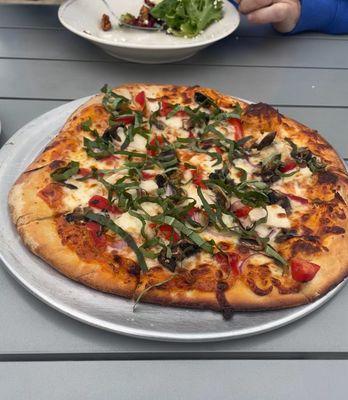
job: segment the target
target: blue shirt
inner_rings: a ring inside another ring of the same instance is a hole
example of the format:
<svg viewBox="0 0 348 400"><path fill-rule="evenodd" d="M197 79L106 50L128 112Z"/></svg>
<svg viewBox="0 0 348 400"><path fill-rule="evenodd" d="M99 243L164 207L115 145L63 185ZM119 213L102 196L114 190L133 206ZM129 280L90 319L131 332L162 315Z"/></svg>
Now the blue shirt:
<svg viewBox="0 0 348 400"><path fill-rule="evenodd" d="M306 31L318 31L333 34L341 34L348 33L348 0L301 0L301 16L295 28L290 34Z"/></svg>

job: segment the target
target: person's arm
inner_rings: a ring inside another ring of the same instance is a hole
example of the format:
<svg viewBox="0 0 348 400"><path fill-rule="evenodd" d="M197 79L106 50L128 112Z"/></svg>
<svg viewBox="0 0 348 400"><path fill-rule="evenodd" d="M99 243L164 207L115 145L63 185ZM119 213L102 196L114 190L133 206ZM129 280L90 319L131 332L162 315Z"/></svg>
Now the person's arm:
<svg viewBox="0 0 348 400"><path fill-rule="evenodd" d="M290 33L291 34L307 31L318 31L333 34L339 34L348 33L348 0L301 0L301 11L300 18L295 27Z"/></svg>
<svg viewBox="0 0 348 400"><path fill-rule="evenodd" d="M306 31L318 31L326 33L337 34L348 33L348 0L230 0L235 3L239 3L239 11L246 16L250 22L260 24L271 23L276 30L282 33L293 34Z"/></svg>

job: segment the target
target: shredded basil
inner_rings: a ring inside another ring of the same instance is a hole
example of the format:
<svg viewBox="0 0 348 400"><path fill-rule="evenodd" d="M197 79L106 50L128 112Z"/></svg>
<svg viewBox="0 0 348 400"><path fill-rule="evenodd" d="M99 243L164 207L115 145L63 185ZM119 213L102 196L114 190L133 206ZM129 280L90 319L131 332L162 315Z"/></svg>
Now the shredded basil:
<svg viewBox="0 0 348 400"><path fill-rule="evenodd" d="M51 177L54 181L59 182L63 182L72 177L72 176L77 174L79 170L79 163L74 161L72 161L64 167L59 168L55 170L55 171L51 173Z"/></svg>
<svg viewBox="0 0 348 400"><path fill-rule="evenodd" d="M85 216L87 219L96 222L117 234L123 239L134 252L137 258L139 265L144 272L148 272L148 268L143 254L139 249L136 243L130 234L117 225L110 219L105 216L106 215L89 212Z"/></svg>

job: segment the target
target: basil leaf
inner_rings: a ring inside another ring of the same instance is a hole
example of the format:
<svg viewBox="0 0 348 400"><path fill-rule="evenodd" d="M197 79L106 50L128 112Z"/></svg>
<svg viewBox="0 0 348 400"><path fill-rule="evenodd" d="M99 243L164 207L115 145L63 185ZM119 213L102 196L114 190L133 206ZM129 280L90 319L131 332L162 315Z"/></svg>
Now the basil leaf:
<svg viewBox="0 0 348 400"><path fill-rule="evenodd" d="M158 221L165 224L169 225L176 229L184 235L188 237L191 241L209 253L213 254L213 246L208 242L207 242L202 238L195 232L184 225L184 224L177 220L173 217L167 216L162 216L156 217L153 220L157 222Z"/></svg>
<svg viewBox="0 0 348 400"><path fill-rule="evenodd" d="M59 168L55 170L55 171L51 173L51 177L54 181L59 182L63 182L70 178L74 175L78 173L79 169L79 163L74 161L72 161L64 167Z"/></svg>
<svg viewBox="0 0 348 400"><path fill-rule="evenodd" d="M112 143L104 141L102 138L98 137L93 141L86 137L84 137L84 144L85 150L88 156L98 159L104 158L114 154L114 148L112 144Z"/></svg>
<svg viewBox="0 0 348 400"><path fill-rule="evenodd" d="M148 268L143 254L130 234L117 225L111 220L105 216L101 214L91 213L93 212L89 212L84 216L90 220L96 222L117 234L123 239L134 252L137 258L139 265L143 272L147 272Z"/></svg>
<svg viewBox="0 0 348 400"><path fill-rule="evenodd" d="M286 266L288 265L287 261L271 246L272 245L266 244L266 245L264 251L266 255L272 258L276 261L281 265L285 267Z"/></svg>
<svg viewBox="0 0 348 400"><path fill-rule="evenodd" d="M91 126L93 122L91 117L90 116L87 120L81 123L81 128L85 131L90 131Z"/></svg>
<svg viewBox="0 0 348 400"><path fill-rule="evenodd" d="M139 295L135 301L134 305L133 306L133 313L135 310L137 305L140 301L143 296L152 289L158 287L159 287L172 280L176 275L175 273L168 278L164 280L146 287L145 288Z"/></svg>

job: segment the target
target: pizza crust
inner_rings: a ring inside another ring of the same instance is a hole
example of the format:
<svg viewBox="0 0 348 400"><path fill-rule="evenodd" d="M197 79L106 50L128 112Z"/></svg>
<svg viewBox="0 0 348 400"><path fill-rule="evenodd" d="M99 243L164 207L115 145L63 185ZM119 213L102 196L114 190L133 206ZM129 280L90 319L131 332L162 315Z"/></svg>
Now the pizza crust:
<svg viewBox="0 0 348 400"><path fill-rule="evenodd" d="M34 221L17 227L19 233L24 243L29 249L33 253L41 258L48 263L58 271L69 278L95 289L103 292L115 294L124 297L131 298L133 295L138 283L138 276L130 274L127 269L115 263L111 266L106 263L102 263L99 261L86 261L82 259L72 250L67 246L63 245L57 231L56 224L54 218Z"/></svg>

